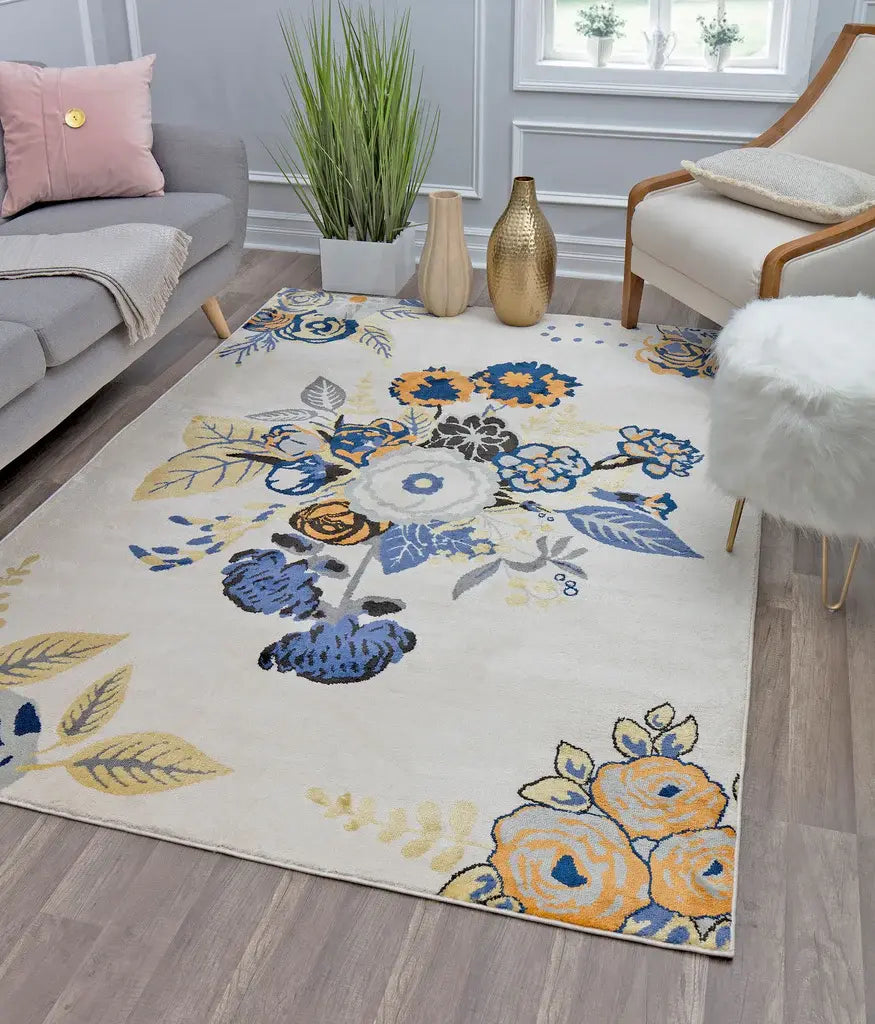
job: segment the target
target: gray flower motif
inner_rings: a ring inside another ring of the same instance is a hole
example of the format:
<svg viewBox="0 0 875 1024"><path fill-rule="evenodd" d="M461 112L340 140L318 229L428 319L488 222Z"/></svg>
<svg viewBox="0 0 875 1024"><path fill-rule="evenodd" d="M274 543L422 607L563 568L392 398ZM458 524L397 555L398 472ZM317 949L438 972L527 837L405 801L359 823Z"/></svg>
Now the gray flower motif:
<svg viewBox="0 0 875 1024"><path fill-rule="evenodd" d="M443 448L435 449L410 446L390 452L364 466L345 488L350 507L371 520L398 524L413 523L452 522L476 515L495 501L495 492L499 485L498 472L493 464L467 460L461 452Z"/></svg>

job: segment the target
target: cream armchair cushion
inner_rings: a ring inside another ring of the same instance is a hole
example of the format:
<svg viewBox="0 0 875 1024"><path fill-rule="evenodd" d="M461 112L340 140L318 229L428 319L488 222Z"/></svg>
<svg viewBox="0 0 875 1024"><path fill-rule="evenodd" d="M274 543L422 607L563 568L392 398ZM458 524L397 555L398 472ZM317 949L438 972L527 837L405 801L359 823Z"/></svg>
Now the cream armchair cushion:
<svg viewBox="0 0 875 1024"><path fill-rule="evenodd" d="M767 254L776 246L811 233L811 224L740 203L708 190L695 182L653 192L637 205L631 227L633 250L633 272L640 273L635 267L635 257L638 251L700 285L733 307L740 307L758 296L763 262ZM650 276L654 284L660 283Z"/></svg>

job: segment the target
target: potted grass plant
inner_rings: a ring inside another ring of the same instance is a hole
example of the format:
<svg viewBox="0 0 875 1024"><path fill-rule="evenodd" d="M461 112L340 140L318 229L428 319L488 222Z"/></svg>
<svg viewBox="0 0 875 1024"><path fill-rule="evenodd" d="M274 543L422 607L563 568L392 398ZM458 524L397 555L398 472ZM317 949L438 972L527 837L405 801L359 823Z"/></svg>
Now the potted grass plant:
<svg viewBox="0 0 875 1024"><path fill-rule="evenodd" d="M332 1L318 11L314 9L299 29L291 15L280 15L280 24L292 71L284 79L290 107L283 119L291 144L280 144L271 155L321 232L320 251L324 289L393 296L415 271L416 255L410 213L435 147L439 115L424 103L409 34L409 11L390 24L371 8L354 10L341 0L335 19Z"/></svg>
<svg viewBox="0 0 875 1024"><path fill-rule="evenodd" d="M605 67L610 59L615 39L623 36L625 21L617 12L612 0L606 2L597 2L579 10L575 26L579 34L586 37L589 56L593 64L598 67Z"/></svg>
<svg viewBox="0 0 875 1024"><path fill-rule="evenodd" d="M743 41L743 35L739 25L728 21L725 11L719 8L716 17L708 21L701 15L696 18L700 28L700 36L703 44L705 61L709 71L722 71L730 56L733 43Z"/></svg>

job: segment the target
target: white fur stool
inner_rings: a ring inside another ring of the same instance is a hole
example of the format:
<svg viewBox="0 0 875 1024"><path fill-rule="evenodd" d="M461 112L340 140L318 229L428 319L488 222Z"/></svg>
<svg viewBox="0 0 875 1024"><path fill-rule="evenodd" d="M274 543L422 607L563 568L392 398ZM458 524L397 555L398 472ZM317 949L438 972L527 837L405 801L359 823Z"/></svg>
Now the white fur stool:
<svg viewBox="0 0 875 1024"><path fill-rule="evenodd" d="M708 466L712 481L737 499L726 549L732 551L746 498L771 515L818 532L822 537L822 588L824 604L833 611L843 607L862 541L875 540L875 300L860 295L855 298L814 296L755 301L734 315L714 343L718 367L712 395L711 433ZM829 537L848 538L856 541L839 599L831 604L828 597Z"/></svg>

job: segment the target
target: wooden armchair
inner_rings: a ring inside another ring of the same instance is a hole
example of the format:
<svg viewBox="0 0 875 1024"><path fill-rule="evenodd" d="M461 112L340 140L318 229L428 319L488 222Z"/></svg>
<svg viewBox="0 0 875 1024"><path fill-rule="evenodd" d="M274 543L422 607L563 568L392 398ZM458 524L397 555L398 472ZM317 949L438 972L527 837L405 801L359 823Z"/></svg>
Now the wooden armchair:
<svg viewBox="0 0 875 1024"><path fill-rule="evenodd" d="M720 324L751 299L793 295L875 295L875 208L841 223L815 229L812 224L739 203L702 187L684 170L642 180L630 190L628 205L622 320L624 327L636 327L645 280ZM875 124L872 117L872 97L875 90L875 25L846 25L825 62L802 96L777 122L749 145L781 149L875 173Z"/></svg>

